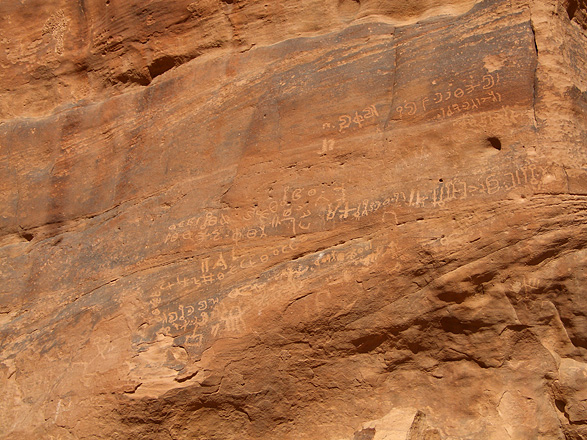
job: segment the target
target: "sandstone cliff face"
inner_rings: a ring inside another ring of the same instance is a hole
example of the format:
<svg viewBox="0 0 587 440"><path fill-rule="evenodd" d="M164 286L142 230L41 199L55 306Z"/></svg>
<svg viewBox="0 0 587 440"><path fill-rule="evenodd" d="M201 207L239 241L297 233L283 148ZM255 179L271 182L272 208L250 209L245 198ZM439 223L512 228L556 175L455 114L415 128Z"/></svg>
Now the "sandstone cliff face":
<svg viewBox="0 0 587 440"><path fill-rule="evenodd" d="M344 440L587 439L587 7L582 0L559 2L506 0L403 1L351 0L275 2L248 0L155 1L87 0L25 0L0 3L0 349L0 437L8 439L340 439Z"/></svg>

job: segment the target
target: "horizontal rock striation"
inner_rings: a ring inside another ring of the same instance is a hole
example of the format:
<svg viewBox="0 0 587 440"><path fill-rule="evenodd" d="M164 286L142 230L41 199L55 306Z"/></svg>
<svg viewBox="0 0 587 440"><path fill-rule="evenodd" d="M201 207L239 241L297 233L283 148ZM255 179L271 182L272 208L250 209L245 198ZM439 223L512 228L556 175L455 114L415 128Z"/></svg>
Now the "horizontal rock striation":
<svg viewBox="0 0 587 440"><path fill-rule="evenodd" d="M552 2L511 0L390 2L362 0L276 2L212 0L167 2L27 0L0 5L0 207L0 438L109 439L319 439L342 440L587 439L587 61L586 6L583 1Z"/></svg>

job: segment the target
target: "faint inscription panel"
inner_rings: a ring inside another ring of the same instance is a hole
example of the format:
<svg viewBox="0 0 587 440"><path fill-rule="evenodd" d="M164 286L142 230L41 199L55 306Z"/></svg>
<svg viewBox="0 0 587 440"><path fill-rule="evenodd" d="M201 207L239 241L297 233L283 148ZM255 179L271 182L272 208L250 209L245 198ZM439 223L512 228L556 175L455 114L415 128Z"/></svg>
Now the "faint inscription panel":
<svg viewBox="0 0 587 440"><path fill-rule="evenodd" d="M421 121L445 120L483 112L498 110L504 107L531 107L533 102L534 76L536 56L532 30L529 22L523 16L513 15L500 18L504 22L500 33L495 33L493 24L474 14L449 26L443 26L432 32L426 27L411 26L396 33L397 41L396 75L389 124L400 124ZM474 34L467 32L474 18L481 23Z"/></svg>

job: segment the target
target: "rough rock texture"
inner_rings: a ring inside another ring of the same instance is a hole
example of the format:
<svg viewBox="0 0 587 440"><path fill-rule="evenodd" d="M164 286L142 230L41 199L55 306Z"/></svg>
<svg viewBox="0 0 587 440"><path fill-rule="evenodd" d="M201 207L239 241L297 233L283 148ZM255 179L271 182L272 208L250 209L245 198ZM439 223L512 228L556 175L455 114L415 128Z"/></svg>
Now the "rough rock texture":
<svg viewBox="0 0 587 440"><path fill-rule="evenodd" d="M310 439L343 440L587 439L587 6L584 1L508 0L301 0L284 2L248 0L68 0L0 2L0 437L7 439Z"/></svg>

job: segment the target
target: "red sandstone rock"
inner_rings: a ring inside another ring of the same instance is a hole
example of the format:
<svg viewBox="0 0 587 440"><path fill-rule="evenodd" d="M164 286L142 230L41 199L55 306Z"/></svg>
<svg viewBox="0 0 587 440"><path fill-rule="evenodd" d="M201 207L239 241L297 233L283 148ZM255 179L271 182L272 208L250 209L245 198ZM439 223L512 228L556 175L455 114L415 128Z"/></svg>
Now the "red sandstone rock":
<svg viewBox="0 0 587 440"><path fill-rule="evenodd" d="M587 439L586 197L587 193L587 21L585 4L512 1L394 2L355 0L279 2L238 1L122 2L116 0L71 2L27 0L0 5L0 84L0 232L0 437L8 439L56 438L424 440L441 439Z"/></svg>

